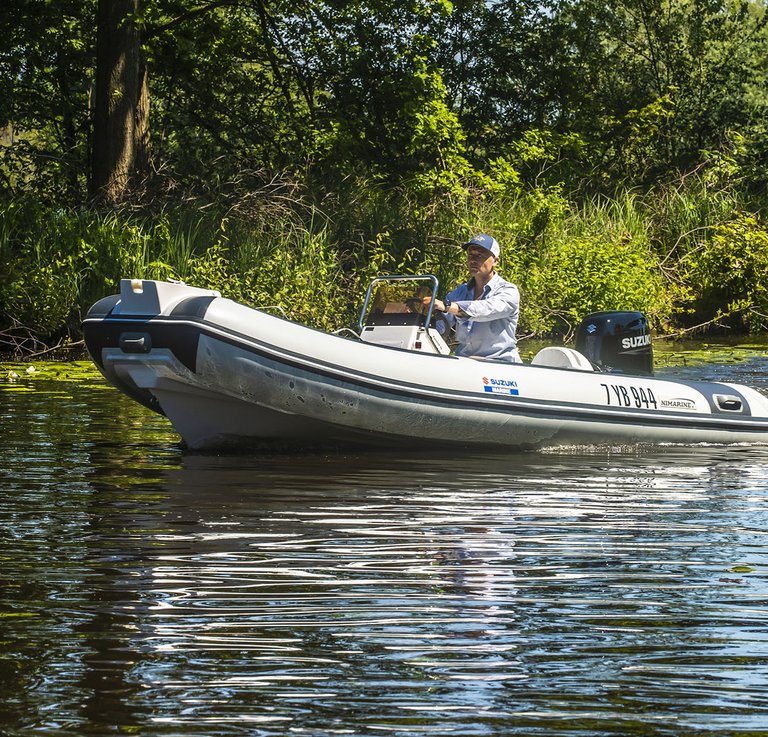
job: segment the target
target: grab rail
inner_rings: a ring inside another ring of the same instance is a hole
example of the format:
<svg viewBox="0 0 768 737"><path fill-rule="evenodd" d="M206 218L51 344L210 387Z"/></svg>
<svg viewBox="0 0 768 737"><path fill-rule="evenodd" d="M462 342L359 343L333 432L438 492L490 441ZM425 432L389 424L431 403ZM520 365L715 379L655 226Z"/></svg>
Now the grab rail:
<svg viewBox="0 0 768 737"><path fill-rule="evenodd" d="M430 281L432 284L432 294L425 318L424 325L429 327L432 315L438 287L438 279L434 275L428 274L422 274L420 275L387 275L373 278L369 285L366 294L365 300L362 308L358 325L360 332L365 328L364 320L374 287L378 282L395 281Z"/></svg>

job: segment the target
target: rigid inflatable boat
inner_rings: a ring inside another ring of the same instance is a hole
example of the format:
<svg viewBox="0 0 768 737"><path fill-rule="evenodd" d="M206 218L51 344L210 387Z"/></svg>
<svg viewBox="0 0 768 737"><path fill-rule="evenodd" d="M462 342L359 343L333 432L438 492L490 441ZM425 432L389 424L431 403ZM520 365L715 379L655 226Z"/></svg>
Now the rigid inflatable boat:
<svg viewBox="0 0 768 737"><path fill-rule="evenodd" d="M513 364L453 356L434 319L433 305L438 285L433 275L414 277L378 277L369 286L357 332L327 333L298 324L264 309L253 308L221 297L219 293L172 282L122 279L120 294L99 300L87 314L83 326L89 354L108 381L131 398L166 416L190 449L205 449L257 441L272 441L314 445L427 445L537 448L564 444L639 443L763 443L768 441L768 398L752 388L735 384L669 380L653 376L651 337L642 313L608 312L588 315L578 329L576 348L552 347L542 349L530 363Z"/></svg>

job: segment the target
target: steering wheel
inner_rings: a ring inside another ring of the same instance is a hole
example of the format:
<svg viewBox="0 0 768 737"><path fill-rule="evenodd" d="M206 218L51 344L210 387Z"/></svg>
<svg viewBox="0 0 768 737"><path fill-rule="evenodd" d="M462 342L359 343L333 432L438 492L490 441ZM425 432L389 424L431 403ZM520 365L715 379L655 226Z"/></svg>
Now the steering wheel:
<svg viewBox="0 0 768 737"><path fill-rule="evenodd" d="M444 332L441 331L442 336L448 336L453 328L453 326L447 318L444 312L433 309L431 322L433 327L437 328L438 321L444 325Z"/></svg>

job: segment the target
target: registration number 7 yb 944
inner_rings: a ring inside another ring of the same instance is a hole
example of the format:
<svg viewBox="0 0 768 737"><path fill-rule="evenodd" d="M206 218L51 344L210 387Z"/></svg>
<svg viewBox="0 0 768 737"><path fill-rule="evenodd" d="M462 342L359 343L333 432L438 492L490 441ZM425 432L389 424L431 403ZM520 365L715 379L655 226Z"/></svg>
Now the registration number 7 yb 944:
<svg viewBox="0 0 768 737"><path fill-rule="evenodd" d="M651 389L646 387L630 385L622 385L602 383L601 384L605 391L607 405L614 406L645 408L652 408L657 409L657 401Z"/></svg>

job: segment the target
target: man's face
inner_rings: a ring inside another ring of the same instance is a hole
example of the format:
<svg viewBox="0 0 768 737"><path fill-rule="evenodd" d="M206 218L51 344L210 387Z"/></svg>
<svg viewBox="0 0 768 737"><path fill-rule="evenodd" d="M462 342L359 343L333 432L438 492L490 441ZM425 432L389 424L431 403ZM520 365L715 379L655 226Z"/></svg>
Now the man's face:
<svg viewBox="0 0 768 737"><path fill-rule="evenodd" d="M482 278L491 274L497 261L496 257L489 251L481 247L472 245L467 248L467 256L469 272L472 277L479 276Z"/></svg>

